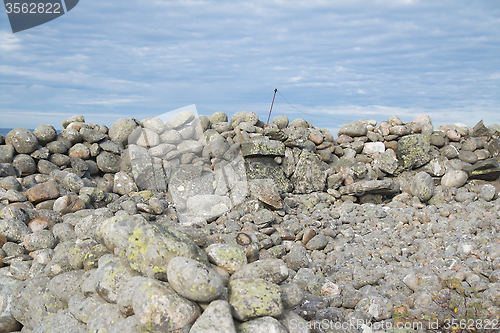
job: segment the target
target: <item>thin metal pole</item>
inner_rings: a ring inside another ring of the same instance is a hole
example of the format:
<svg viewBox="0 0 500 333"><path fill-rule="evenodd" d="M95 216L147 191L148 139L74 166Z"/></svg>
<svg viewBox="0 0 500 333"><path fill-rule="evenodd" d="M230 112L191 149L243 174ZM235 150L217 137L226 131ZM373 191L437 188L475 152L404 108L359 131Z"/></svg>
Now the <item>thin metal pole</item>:
<svg viewBox="0 0 500 333"><path fill-rule="evenodd" d="M275 96L277 92L277 87L274 91L274 94L270 110L267 122L268 125L269 123L269 122L272 110L273 104L274 104Z"/></svg>

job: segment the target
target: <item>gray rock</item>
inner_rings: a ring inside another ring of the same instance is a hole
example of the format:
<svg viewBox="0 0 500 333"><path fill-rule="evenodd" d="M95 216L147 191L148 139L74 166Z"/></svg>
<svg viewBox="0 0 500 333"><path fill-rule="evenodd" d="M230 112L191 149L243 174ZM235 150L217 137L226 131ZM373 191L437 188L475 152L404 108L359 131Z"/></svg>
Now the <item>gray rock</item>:
<svg viewBox="0 0 500 333"><path fill-rule="evenodd" d="M47 230L42 230L36 232L25 235L23 243L25 248L29 251L34 251L48 248L52 249L56 247L57 241L54 235L51 231Z"/></svg>
<svg viewBox="0 0 500 333"><path fill-rule="evenodd" d="M200 302L210 302L218 298L224 292L224 285L218 274L208 266L190 258L178 257L174 257L169 262L167 268L167 275L169 283L176 292L189 300Z"/></svg>
<svg viewBox="0 0 500 333"><path fill-rule="evenodd" d="M44 276L40 277L35 277L19 283L13 293L12 304L12 314L15 319L29 329L33 329L45 319L64 309L65 305L48 291L49 278Z"/></svg>
<svg viewBox="0 0 500 333"><path fill-rule="evenodd" d="M125 332L130 333L140 333L141 331L139 325L137 321L136 316L130 316L110 326L107 332L108 333L121 333Z"/></svg>
<svg viewBox="0 0 500 333"><path fill-rule="evenodd" d="M38 146L38 140L34 134L30 131L24 128L15 128L9 132L5 138L5 143L13 146L17 153L22 154L29 154L33 152Z"/></svg>
<svg viewBox="0 0 500 333"><path fill-rule="evenodd" d="M279 317L283 312L283 306L281 298L279 286L266 280L257 278L233 279L229 285L229 301L234 311L233 315L237 320L246 321L253 318L266 316Z"/></svg>
<svg viewBox="0 0 500 333"><path fill-rule="evenodd" d="M255 319L254 319L238 325L238 333L258 333L265 332L288 333L287 329L276 319L272 317L267 316Z"/></svg>
<svg viewBox="0 0 500 333"><path fill-rule="evenodd" d="M392 302L388 299L382 296L374 294L364 298L357 303L355 309L356 311L360 311L367 314L371 317L376 321L384 320L391 318L392 313L391 312L393 306Z"/></svg>
<svg viewBox="0 0 500 333"><path fill-rule="evenodd" d="M290 251L284 258L285 261L288 267L293 270L297 271L301 268L309 266L310 260L305 250L301 247L293 247Z"/></svg>
<svg viewBox="0 0 500 333"><path fill-rule="evenodd" d="M317 234L319 235L314 236L311 240L307 242L306 247L309 250L320 250L324 249L327 244L328 244L329 238L322 234Z"/></svg>
<svg viewBox="0 0 500 333"><path fill-rule="evenodd" d="M216 112L209 116L210 124L213 125L222 122L227 122L228 120L228 116L223 112L219 112L221 111L217 112Z"/></svg>
<svg viewBox="0 0 500 333"><path fill-rule="evenodd" d="M138 275L138 273L131 269L125 260L110 254L109 255L105 255L99 258L99 264L98 268L95 272L95 289L98 295L102 297L105 300L109 302L115 303L117 299L117 291L121 284L130 278Z"/></svg>
<svg viewBox="0 0 500 333"><path fill-rule="evenodd" d="M60 274L56 276L49 282L48 287L48 291L55 296L64 303L68 304L71 298L75 295L81 293L82 275L83 277L84 271L82 270L75 270L77 271L68 272Z"/></svg>
<svg viewBox="0 0 500 333"><path fill-rule="evenodd" d="M239 279L264 279L273 283L279 283L283 281L287 278L289 273L286 265L283 260L279 259L266 259L264 260L259 260L251 263L244 266L234 273L231 277L231 281Z"/></svg>
<svg viewBox="0 0 500 333"><path fill-rule="evenodd" d="M204 218L208 221L212 221L216 219L220 216L229 211L231 207L231 201L229 197L225 196L207 194L205 195L196 195L192 197L188 198L186 203L188 211L193 214L200 217Z"/></svg>
<svg viewBox="0 0 500 333"><path fill-rule="evenodd" d="M469 178L473 179L496 180L500 177L500 163L496 158L493 158L481 161L480 161L471 166L465 168L464 170L469 176Z"/></svg>
<svg viewBox="0 0 500 333"><path fill-rule="evenodd" d="M206 255L195 243L185 236L180 234L175 234L167 230L164 226L154 223L148 224L141 224L135 227L129 239L126 254L127 259L131 267L147 276L156 278L162 280L166 280L167 276L166 272L168 263L173 257L181 256L209 263Z"/></svg>
<svg viewBox="0 0 500 333"><path fill-rule="evenodd" d="M244 157L249 156L257 155L268 156L268 155L275 156L285 156L285 148L284 144L280 141L274 140L268 140L261 138L257 138L259 139L255 139L248 141L246 141L241 144L241 152Z"/></svg>
<svg viewBox="0 0 500 333"><path fill-rule="evenodd" d="M486 184L481 187L481 189L479 195L480 198L486 201L489 201L493 199L496 193L496 190L494 186L490 184Z"/></svg>
<svg viewBox="0 0 500 333"><path fill-rule="evenodd" d="M460 150L459 155L460 156L458 156L461 161L466 162L472 164L476 163L478 160L478 156L472 151Z"/></svg>
<svg viewBox="0 0 500 333"><path fill-rule="evenodd" d="M0 219L0 233L6 237L8 241L18 242L22 242L25 236L31 232L27 225L22 221L14 219Z"/></svg>
<svg viewBox="0 0 500 333"><path fill-rule="evenodd" d="M447 145L443 147L442 147L440 151L442 156L443 156L449 159L457 158L459 155L459 150L455 147L451 145Z"/></svg>
<svg viewBox="0 0 500 333"><path fill-rule="evenodd" d="M87 327L89 333L95 333L106 332L114 325L124 319L124 316L120 312L117 305L113 304L103 304L98 306L90 316L88 320Z"/></svg>
<svg viewBox="0 0 500 333"><path fill-rule="evenodd" d="M344 123L340 128L338 132L338 136L342 135L346 135L352 137L357 137L366 135L367 131L367 127L366 124L360 121L351 121L353 122Z"/></svg>
<svg viewBox="0 0 500 333"><path fill-rule="evenodd" d="M44 320L32 330L32 333L87 333L88 331L86 326L73 317L71 313L67 310L62 310L53 316Z"/></svg>
<svg viewBox="0 0 500 333"><path fill-rule="evenodd" d="M312 152L303 150L300 156L293 174L291 177L291 181L294 187L294 193L305 194L324 190L326 185L326 167L318 156Z"/></svg>
<svg viewBox="0 0 500 333"><path fill-rule="evenodd" d="M385 179L381 180L372 180L362 181L356 182L350 185L340 187L340 193L346 195L352 195L361 196L365 194L394 194L400 192L400 186L398 182L391 179Z"/></svg>
<svg viewBox="0 0 500 333"><path fill-rule="evenodd" d="M62 215L70 213L73 213L80 210L85 209L85 204L83 200L76 195L66 195L57 199L54 203L53 209Z"/></svg>
<svg viewBox="0 0 500 333"><path fill-rule="evenodd" d="M134 181L132 177L131 177L126 173L122 171L118 172L114 175L113 189L113 192L116 193L120 195L127 195L132 192L138 192L138 188Z"/></svg>
<svg viewBox="0 0 500 333"><path fill-rule="evenodd" d="M90 151L88 147L80 143L77 143L68 150L68 156L70 157L74 157L84 159L89 159L90 157Z"/></svg>
<svg viewBox="0 0 500 333"><path fill-rule="evenodd" d="M430 152L430 135L413 134L402 137L398 142L397 156L401 163L404 168L409 169L413 169L421 166L425 164L430 161L431 157Z"/></svg>
<svg viewBox="0 0 500 333"><path fill-rule="evenodd" d="M276 124L279 129L283 129L287 127L289 123L289 120L287 116L281 115L277 115L279 116L274 117L272 121L272 123Z"/></svg>
<svg viewBox="0 0 500 333"><path fill-rule="evenodd" d="M74 116L73 116L66 118L62 120L62 124L63 128L67 128L69 124L73 123L74 122L80 122L84 123L85 122L84 117L83 115L76 115Z"/></svg>
<svg viewBox="0 0 500 333"><path fill-rule="evenodd" d="M171 118L167 121L165 122L165 126L170 129L174 129L189 123L193 121L195 119L195 115L190 111L183 111L178 113Z"/></svg>
<svg viewBox="0 0 500 333"><path fill-rule="evenodd" d="M80 321L87 324L91 316L98 307L107 303L100 297L98 295L94 294L86 298L82 294L78 293L70 297L68 304L68 309L73 316Z"/></svg>
<svg viewBox="0 0 500 333"><path fill-rule="evenodd" d="M249 182L249 188L251 195L266 204L269 205L275 209L281 209L285 206L280 196L274 180L270 179L256 179Z"/></svg>
<svg viewBox="0 0 500 333"><path fill-rule="evenodd" d="M236 327L235 329L233 318L231 314L231 309L230 305L227 301L221 300L217 300L210 303L193 325L188 333L217 333L219 332L236 333Z"/></svg>
<svg viewBox="0 0 500 333"><path fill-rule="evenodd" d="M24 154L20 154L16 156L15 156L12 163L12 166L19 170L22 176L26 176L35 173L37 168L34 160L31 156Z"/></svg>
<svg viewBox="0 0 500 333"><path fill-rule="evenodd" d="M467 182L468 176L466 172L461 170L450 170L442 177L441 181L441 185L458 188L462 186Z"/></svg>
<svg viewBox="0 0 500 333"><path fill-rule="evenodd" d="M178 330L194 322L200 316L200 309L196 304L181 297L166 283L158 281L154 279L149 279L137 286L133 299L133 310L141 331L168 332Z"/></svg>
<svg viewBox="0 0 500 333"><path fill-rule="evenodd" d="M256 113L252 111L239 111L234 114L231 118L231 125L234 127L238 126L241 122L245 122L250 123L250 124L255 126L259 120L258 117L257 113Z"/></svg>
<svg viewBox="0 0 500 333"><path fill-rule="evenodd" d="M303 302L304 298L304 294L302 290L298 284L291 282L293 283L288 283L280 285L281 294L283 305L285 309L292 309L299 305Z"/></svg>
<svg viewBox="0 0 500 333"><path fill-rule="evenodd" d="M10 163L13 161L14 153L14 148L12 145L8 144L6 145L0 145L0 163Z"/></svg>
<svg viewBox="0 0 500 333"><path fill-rule="evenodd" d="M128 144L129 135L133 132L137 125L136 121L131 118L121 118L116 120L110 128L108 133L111 140L115 142L124 146Z"/></svg>
<svg viewBox="0 0 500 333"><path fill-rule="evenodd" d="M233 246L228 244L223 244L215 243L217 244L212 244L206 248L205 252L206 251L208 258L211 262L227 271L231 275L242 267L247 264L247 258L244 251L241 247L237 246Z"/></svg>
<svg viewBox="0 0 500 333"><path fill-rule="evenodd" d="M411 184L411 193L422 201L424 202L429 200L433 196L434 192L434 181L432 177L428 173L424 172L420 172L416 174Z"/></svg>
<svg viewBox="0 0 500 333"><path fill-rule="evenodd" d="M165 131L166 127L162 120L160 118L156 117L151 117L153 118L148 118L141 121L140 124L145 128L151 130L160 135L161 134Z"/></svg>
<svg viewBox="0 0 500 333"><path fill-rule="evenodd" d="M116 173L120 171L120 165L121 161L120 156L115 154L104 151L98 155L96 159L97 163L97 165L101 171L109 173Z"/></svg>

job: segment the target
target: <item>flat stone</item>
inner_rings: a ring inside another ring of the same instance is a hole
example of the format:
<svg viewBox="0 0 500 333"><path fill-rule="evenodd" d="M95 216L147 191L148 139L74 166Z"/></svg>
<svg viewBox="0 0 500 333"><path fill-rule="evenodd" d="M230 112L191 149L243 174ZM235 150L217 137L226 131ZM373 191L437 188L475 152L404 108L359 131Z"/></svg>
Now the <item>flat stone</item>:
<svg viewBox="0 0 500 333"><path fill-rule="evenodd" d="M243 157L256 155L267 156L285 156L285 145L280 141L275 140L257 139L254 140L246 141L241 144L241 150Z"/></svg>
<svg viewBox="0 0 500 333"><path fill-rule="evenodd" d="M400 192L400 187L399 183L393 180L389 179L385 179L381 180L371 180L356 182L350 185L340 187L339 192L343 195L352 195L361 196L365 194L394 194Z"/></svg>
<svg viewBox="0 0 500 333"><path fill-rule="evenodd" d="M466 172L470 179L496 180L500 177L500 163L496 158L492 158L487 160L479 161L471 166L465 168L464 172Z"/></svg>
<svg viewBox="0 0 500 333"><path fill-rule="evenodd" d="M250 192L253 196L264 203L269 205L275 209L281 209L285 206L280 196L274 180L270 179L256 179L249 182L249 186Z"/></svg>

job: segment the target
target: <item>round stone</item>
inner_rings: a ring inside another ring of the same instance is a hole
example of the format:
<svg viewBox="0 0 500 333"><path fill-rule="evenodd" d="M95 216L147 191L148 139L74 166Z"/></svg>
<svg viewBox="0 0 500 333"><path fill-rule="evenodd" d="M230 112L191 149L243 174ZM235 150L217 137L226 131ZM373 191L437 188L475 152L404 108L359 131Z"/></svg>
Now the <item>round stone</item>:
<svg viewBox="0 0 500 333"><path fill-rule="evenodd" d="M21 154L29 154L33 152L38 146L38 140L36 136L30 131L24 128L15 128L8 133L5 139L5 143L12 145L17 152Z"/></svg>

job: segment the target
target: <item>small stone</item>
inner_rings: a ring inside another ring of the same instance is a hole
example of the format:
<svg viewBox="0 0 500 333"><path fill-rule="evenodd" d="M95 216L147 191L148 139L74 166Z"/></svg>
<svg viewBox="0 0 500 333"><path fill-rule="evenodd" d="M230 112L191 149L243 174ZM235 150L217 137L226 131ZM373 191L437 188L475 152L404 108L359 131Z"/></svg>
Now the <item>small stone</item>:
<svg viewBox="0 0 500 333"><path fill-rule="evenodd" d="M57 241L54 235L51 231L47 230L42 230L37 232L31 233L25 236L23 244L28 251L34 251L48 248L52 249L57 245Z"/></svg>
<svg viewBox="0 0 500 333"><path fill-rule="evenodd" d="M165 122L165 126L170 129L174 129L189 123L193 121L195 119L195 115L190 111L183 111L178 113L171 118L167 121Z"/></svg>
<svg viewBox="0 0 500 333"><path fill-rule="evenodd" d="M493 185L489 184L486 184L481 187L481 189L479 195L480 198L486 201L491 201L494 197L496 193L496 189Z"/></svg>
<svg viewBox="0 0 500 333"><path fill-rule="evenodd" d="M85 209L85 204L82 199L81 199L76 195L66 195L57 199L54 203L53 210L60 213L62 215L70 213L73 213L80 210Z"/></svg>
<svg viewBox="0 0 500 333"><path fill-rule="evenodd" d="M236 246L232 246L227 244L211 244L206 250L208 258L211 262L227 271L231 275L242 267L247 264L247 258L242 248Z"/></svg>
<svg viewBox="0 0 500 333"><path fill-rule="evenodd" d="M462 186L467 182L468 176L466 172L461 170L450 170L442 177L441 181L441 185L458 188Z"/></svg>
<svg viewBox="0 0 500 333"><path fill-rule="evenodd" d="M352 137L358 137L366 135L367 131L367 125L360 121L351 121L353 122L349 122L342 125L341 126L338 132L338 136L345 135Z"/></svg>
<svg viewBox="0 0 500 333"><path fill-rule="evenodd" d="M434 181L428 173L424 172L419 172L414 178L411 184L411 193L422 201L424 202L429 200L433 196L434 192Z"/></svg>

